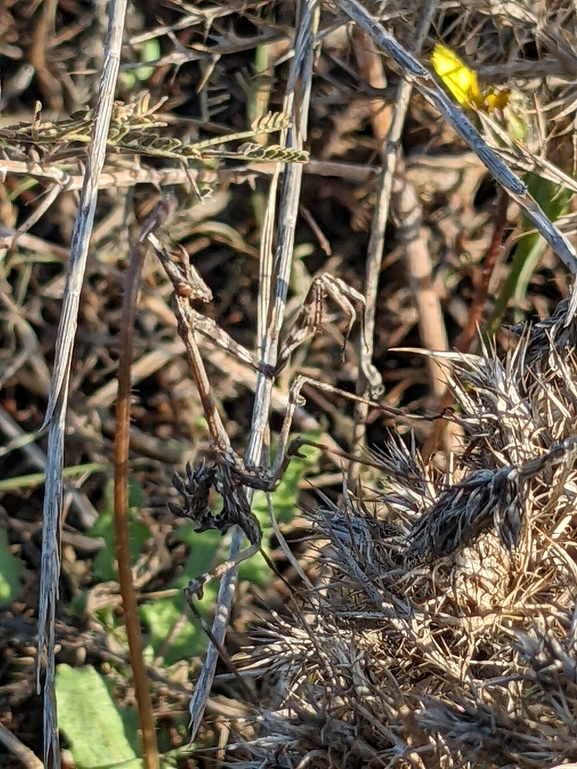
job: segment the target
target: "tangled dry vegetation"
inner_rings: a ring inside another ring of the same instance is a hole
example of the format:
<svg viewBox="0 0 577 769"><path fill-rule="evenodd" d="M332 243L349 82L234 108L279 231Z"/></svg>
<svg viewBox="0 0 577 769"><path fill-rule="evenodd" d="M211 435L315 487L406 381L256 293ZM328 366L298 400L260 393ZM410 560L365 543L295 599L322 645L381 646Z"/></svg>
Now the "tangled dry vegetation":
<svg viewBox="0 0 577 769"><path fill-rule="evenodd" d="M364 412L308 389L309 404L297 411L294 431L319 430L330 449L301 502L308 514L307 540L294 546L308 564L299 581L278 550L272 557L283 574L266 593L275 610L235 660L259 707L222 676L234 737L226 760L245 767L440 767L549 767L577 762L577 567L575 511L577 488L577 364L575 320L568 315L569 281L555 254L523 224L519 208L500 194L480 161L418 92L403 91L401 73L343 13L327 2L320 7L306 146L311 158L304 170L288 309L293 316L319 268L366 292L371 353L386 387L380 405L403 408L402 417L371 404ZM128 132L119 119L103 176L80 314L71 392L67 465L86 465L86 479L64 485L68 514L63 531L63 592L70 600L88 594L85 614L72 620L61 606L60 657L73 663L80 647L92 664L126 660L111 643L95 608L118 610L118 585L94 585L93 553L106 545L86 536L103 506L116 427L113 412L122 280L127 255L166 186L177 189L176 209L158 235L167 249L188 253L218 301L204 312L252 351L266 283L256 258L266 250L267 196L279 147L258 166L255 146L184 169L181 149L189 143L237 134L283 105L303 12L289 3L249 2L234 4L135 3L129 14L116 116L137 120ZM45 439L27 445L43 421L76 199L84 171L87 120L76 112L94 99L102 57L102 28L82 2L7 3L0 11L3 84L0 171L3 327L1 429L11 442L1 457L6 478L24 477L46 464ZM518 141L489 113L473 116L486 140L518 175L532 174L532 194L570 237L574 231L574 85L577 68L577 10L566 0L550 2L406 2L370 12L427 66L433 43L442 38L473 64L482 86L505 86L523 95L532 140ZM167 508L173 471L213 452L169 304L171 285L155 260L145 262L134 355L131 442L134 475L150 506L139 513L153 534L138 562L139 600L163 590L187 558ZM3 615L5 676L0 683L2 718L23 741L37 750L40 716L29 649L36 641L28 619L35 610L41 529L41 494L15 485L3 493L1 516L12 547L27 563L27 593ZM250 443L249 415L257 377L252 357L234 358L208 333L198 339L231 442L239 453ZM330 334L310 342L306 359L297 351L272 390L272 414L286 410L288 382L297 371L353 391L367 350L349 345L346 363L339 358L344 336L332 325ZM155 712L185 711L191 687L182 667L164 665L171 640L155 655ZM255 601L245 592L233 618L239 631L255 623ZM61 122L58 137L34 129L36 98L43 99L45 121ZM382 148L389 135L396 172L384 194ZM143 72L142 44L160 40L155 66ZM366 440L365 467L356 473L347 456ZM490 318L497 326L503 314L506 322L489 341L479 342ZM125 674L116 676L125 703L135 699ZM515 269L516 281L502 310L498 301ZM199 741L217 742L207 718ZM62 33L48 46L48 29L55 20ZM5 128L27 123L29 138ZM282 531L295 539L302 521ZM185 741L175 729L171 748ZM342 471L351 470L343 490Z"/></svg>
<svg viewBox="0 0 577 769"><path fill-rule="evenodd" d="M247 670L264 667L275 682L273 698L260 716L258 736L247 747L252 759L242 766L313 766L544 767L575 760L575 710L577 699L575 578L576 398L575 329L564 327L566 307L560 306L553 319L524 330L514 351L502 360L491 354L455 357L452 387L459 408L457 420L464 430L466 450L442 477L402 442L392 439L380 464L385 488L371 496L347 494L339 505L322 506L312 513L323 574L290 620L273 621L246 661Z"/></svg>

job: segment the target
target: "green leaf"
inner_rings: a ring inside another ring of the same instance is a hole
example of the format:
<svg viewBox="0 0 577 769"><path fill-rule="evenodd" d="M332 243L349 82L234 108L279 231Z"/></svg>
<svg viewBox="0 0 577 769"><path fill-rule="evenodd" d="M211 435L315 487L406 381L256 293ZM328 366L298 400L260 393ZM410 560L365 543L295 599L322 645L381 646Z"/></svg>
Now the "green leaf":
<svg viewBox="0 0 577 769"><path fill-rule="evenodd" d="M11 553L5 530L0 529L0 607L10 604L17 596L20 590L21 585L20 580L20 573L22 566L22 561Z"/></svg>
<svg viewBox="0 0 577 769"><path fill-rule="evenodd" d="M520 307L525 299L529 283L547 246L546 242L539 233L533 232L533 225L524 217L523 222L523 230L528 233L523 235L517 243L507 279L497 298L494 311L487 325L486 334L492 337L496 332L507 309L509 301L514 297L515 307ZM527 174L524 178L529 192L539 204L553 223L567 211L572 196L572 192L535 174Z"/></svg>
<svg viewBox="0 0 577 769"><path fill-rule="evenodd" d="M297 506L299 491L299 483L311 470L317 467L320 452L317 448L305 445L298 450L302 456L295 456L289 464L277 489L269 495L275 520L279 523L289 524L299 512ZM265 587L270 579L270 569L261 553L242 563L239 569L239 578L255 583L261 587ZM265 552L269 552L268 542L272 528L266 494L261 491L256 491L253 499L252 510L258 519L263 532L263 548ZM320 431L311 432L303 436L312 441L317 441L321 435Z"/></svg>
<svg viewBox="0 0 577 769"><path fill-rule="evenodd" d="M132 70L120 72L119 79L128 90L132 90L135 86L137 82L143 83L153 75L155 70L155 66L142 66ZM160 45L157 39L151 39L143 42L138 51L138 57L143 64L150 62L156 62L161 56L161 50Z"/></svg>
<svg viewBox="0 0 577 769"><path fill-rule="evenodd" d="M93 562L93 576L102 581L112 581L117 579L117 574L115 566L115 543L113 509L111 496L112 492L112 483L110 483L107 492L109 502L87 534L94 537L102 537L105 541L105 547L98 553ZM130 482L129 491L129 529L131 554L133 562L135 562L141 549L151 536L148 528L143 524L135 520L137 509L143 505L142 491L138 484Z"/></svg>
<svg viewBox="0 0 577 769"><path fill-rule="evenodd" d="M203 630L188 608L182 591L186 585L180 585L178 594L167 598L159 598L140 607L140 616L147 626L147 634L153 658L162 653L163 663L167 667L184 660L188 661L203 654L206 649L207 639ZM215 581L205 587L203 599L195 602L195 607L209 624L210 613L216 602L219 582Z"/></svg>
<svg viewBox="0 0 577 769"><path fill-rule="evenodd" d="M201 655L206 649L207 640L204 632L187 607L183 592L188 583L210 569L216 560L216 556L223 544L222 535L212 530L201 535L195 532L192 526L180 526L177 531L177 537L192 548L192 552L182 573L168 587L178 591L176 595L157 599L144 604L140 609L140 615L147 627L149 641L155 657L162 652L165 666ZM203 599L195 602L196 608L207 621L216 601L219 583L216 579L205 587Z"/></svg>
<svg viewBox="0 0 577 769"><path fill-rule="evenodd" d="M128 713L122 714L115 704L104 679L92 667L74 668L67 665L58 665L56 676L57 711L59 727L69 743L76 769L102 769L116 767L127 769L141 769L143 763L138 757L133 744L136 740L136 729L134 717L130 719Z"/></svg>
<svg viewBox="0 0 577 769"><path fill-rule="evenodd" d="M317 467L320 454L320 450L312 446L303 445L299 450L300 455L292 458L277 489L271 495L275 518L280 523L290 523L299 512L297 506L299 491L299 483L309 472ZM270 527L268 509L264 492L256 492L253 503L253 511L260 521L263 527ZM311 431L301 436L313 442L318 441L321 435L320 431Z"/></svg>
<svg viewBox="0 0 577 769"><path fill-rule="evenodd" d="M141 61L145 62L156 61L161 58L161 50L160 45L157 39L155 38L144 41L139 52ZM137 80L144 82L150 78L154 74L155 68L152 66L141 66L134 73Z"/></svg>

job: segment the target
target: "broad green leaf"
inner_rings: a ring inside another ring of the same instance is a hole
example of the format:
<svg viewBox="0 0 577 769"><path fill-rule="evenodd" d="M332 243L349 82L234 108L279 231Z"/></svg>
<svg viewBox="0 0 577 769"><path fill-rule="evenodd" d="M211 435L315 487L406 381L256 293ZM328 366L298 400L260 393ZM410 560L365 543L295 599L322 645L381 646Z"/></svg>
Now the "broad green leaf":
<svg viewBox="0 0 577 769"><path fill-rule="evenodd" d="M135 722L134 718L128 719L126 714L122 715L114 702L105 681L92 667L74 668L67 665L58 665L56 676L57 711L59 727L69 744L77 769L119 769L141 769L143 763L138 757L134 747L137 742Z"/></svg>
<svg viewBox="0 0 577 769"><path fill-rule="evenodd" d="M147 627L147 638L150 645L150 652L146 652L147 656L155 657L162 652L163 665L170 666L183 660L188 661L203 654L206 648L207 640L204 632L186 604L183 592L185 585L180 585L177 595L165 598L159 598L140 607L140 615ZM210 612L216 602L218 587L218 582L214 581L205 587L203 599L195 602L195 606L210 626Z"/></svg>
<svg viewBox="0 0 577 769"><path fill-rule="evenodd" d="M169 589L174 589L178 591L176 595L151 601L140 607L140 615L147 627L147 636L155 657L163 650L164 665L169 666L182 660L188 660L203 653L206 648L206 636L187 606L183 592L188 583L210 569L216 563L216 555L223 547L223 539L218 532L211 531L200 534L196 533L192 526L180 526L177 537L183 542L190 545L192 552L182 573L170 584ZM195 607L208 622L211 610L216 601L219 583L215 580L205 587L203 599L195 602ZM169 637L171 641L167 644Z"/></svg>
<svg viewBox="0 0 577 769"><path fill-rule="evenodd" d="M115 566L115 543L113 509L111 497L112 491L112 482L107 489L109 502L105 510L101 513L88 534L89 536L102 537L105 541L105 547L98 553L93 562L93 575L100 581L112 581L117 579L117 574ZM145 525L135 520L136 512L143 503L142 492L138 484L131 482L129 489L129 526L131 555L134 563L141 549L150 537L150 531Z"/></svg>
<svg viewBox="0 0 577 769"><path fill-rule="evenodd" d="M299 450L301 456L292 458L277 489L271 495L273 508L276 520L280 523L290 523L296 515L300 514L297 508L297 504L299 492L298 486L302 479L313 469L317 467L320 451L316 447L304 445ZM252 509L263 527L269 527L270 524L265 492L256 492ZM319 440L320 432L312 431L302 436L313 442Z"/></svg>

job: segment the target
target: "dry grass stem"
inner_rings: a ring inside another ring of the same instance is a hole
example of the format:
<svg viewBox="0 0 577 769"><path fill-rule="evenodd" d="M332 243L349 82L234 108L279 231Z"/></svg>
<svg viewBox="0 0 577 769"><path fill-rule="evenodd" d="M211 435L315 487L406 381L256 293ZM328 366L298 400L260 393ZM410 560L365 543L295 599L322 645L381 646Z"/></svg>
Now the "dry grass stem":
<svg viewBox="0 0 577 769"><path fill-rule="evenodd" d="M265 335L257 340L261 356L261 364L266 367L275 367L289 281L302 171L301 165L286 165L279 213L278 240L271 271L263 277L270 277L271 285L262 282L259 291L271 296L270 304L260 301L259 327ZM295 56L292 61L283 111L290 116L291 125L286 134L286 147L300 149L306 137L314 49L312 40L318 25L319 6L314 0L303 4L296 22ZM265 458L264 450L269 416L273 381L263 373L258 373L251 430L246 456L246 465L261 466ZM218 656L217 646L211 645L209 649L190 705L191 721L191 739L194 739L201 721L212 684ZM218 602L211 633L219 644L223 642L235 588L237 569L229 569L223 576L220 584ZM234 531L229 554L229 561L238 558L243 534L237 527ZM250 506L251 494L249 489L247 500Z"/></svg>
<svg viewBox="0 0 577 769"><path fill-rule="evenodd" d="M120 60L126 5L125 0L114 0L109 7L109 24L106 42L106 56L101 77L94 129L88 152L88 161L81 193L72 241L49 399L44 422L49 429L43 521L44 519L38 625L38 687L42 673L44 697L44 763L57 769L60 765L60 750L58 737L54 686L55 668L55 632L54 628L60 568L59 556L60 546L59 536L62 494L62 470L71 360L76 328L80 294L83 282L98 193L98 181L105 159L106 145Z"/></svg>

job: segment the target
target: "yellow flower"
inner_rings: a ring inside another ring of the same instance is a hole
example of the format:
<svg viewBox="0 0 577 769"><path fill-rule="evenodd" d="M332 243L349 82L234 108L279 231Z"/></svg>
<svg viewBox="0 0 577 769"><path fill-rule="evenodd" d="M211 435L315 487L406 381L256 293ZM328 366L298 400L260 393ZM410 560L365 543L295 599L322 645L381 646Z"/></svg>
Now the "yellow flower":
<svg viewBox="0 0 577 769"><path fill-rule="evenodd" d="M441 43L436 43L431 56L431 65L446 87L460 105L471 108L475 108L488 112L498 109L502 110L507 105L509 98L509 91L505 89L495 89L493 86L482 92L479 87L476 73L467 66L453 50Z"/></svg>

